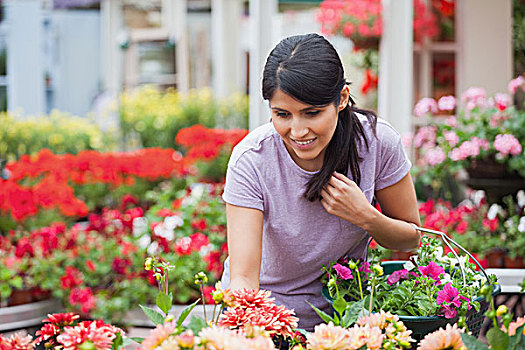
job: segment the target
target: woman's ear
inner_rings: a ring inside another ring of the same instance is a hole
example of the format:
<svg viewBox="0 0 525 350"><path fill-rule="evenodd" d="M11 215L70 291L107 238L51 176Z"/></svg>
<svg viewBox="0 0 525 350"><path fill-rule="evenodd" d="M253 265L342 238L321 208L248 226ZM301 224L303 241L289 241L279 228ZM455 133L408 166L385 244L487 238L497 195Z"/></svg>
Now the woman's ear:
<svg viewBox="0 0 525 350"><path fill-rule="evenodd" d="M338 112L342 111L348 105L350 93L348 84L347 86L346 84L341 90L340 101L338 108Z"/></svg>

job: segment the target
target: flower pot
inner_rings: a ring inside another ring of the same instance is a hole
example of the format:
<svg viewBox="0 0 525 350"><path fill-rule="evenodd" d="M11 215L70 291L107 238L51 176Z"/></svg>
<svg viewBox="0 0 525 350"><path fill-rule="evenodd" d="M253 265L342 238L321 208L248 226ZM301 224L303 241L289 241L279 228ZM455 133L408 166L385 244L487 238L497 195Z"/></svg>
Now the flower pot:
<svg viewBox="0 0 525 350"><path fill-rule="evenodd" d="M485 255L487 262L488 268L502 268L506 265L504 265L504 261L506 254L506 253L503 249L499 249L495 248L497 249L492 249L487 253Z"/></svg>
<svg viewBox="0 0 525 350"><path fill-rule="evenodd" d="M25 290L13 290L10 297L9 298L8 302L8 306L14 306L31 303L33 301L32 292L32 291L28 289L23 289Z"/></svg>
<svg viewBox="0 0 525 350"><path fill-rule="evenodd" d="M469 177L465 180L465 184L472 189L481 190L485 192L488 203L501 203L503 197L517 193L521 189L525 189L525 178L518 173L509 171L506 165L499 163L494 158L474 159L470 161L469 166L466 170Z"/></svg>
<svg viewBox="0 0 525 350"><path fill-rule="evenodd" d="M379 37L365 37L367 38L353 36L349 38L352 40L354 47L355 50L378 50L379 46Z"/></svg>
<svg viewBox="0 0 525 350"><path fill-rule="evenodd" d="M511 258L507 255L505 256L504 257L504 267L507 268L513 268L518 269L525 268L525 260L523 257L519 257Z"/></svg>

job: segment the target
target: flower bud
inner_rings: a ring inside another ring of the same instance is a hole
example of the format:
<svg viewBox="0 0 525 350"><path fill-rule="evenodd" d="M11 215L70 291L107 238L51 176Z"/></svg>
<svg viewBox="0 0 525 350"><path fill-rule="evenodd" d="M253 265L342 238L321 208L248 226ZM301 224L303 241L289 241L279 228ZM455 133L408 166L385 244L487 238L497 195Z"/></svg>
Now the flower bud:
<svg viewBox="0 0 525 350"><path fill-rule="evenodd" d="M224 292L221 290L213 290L211 294L213 299L215 303L220 303L223 301L224 297Z"/></svg>
<svg viewBox="0 0 525 350"><path fill-rule="evenodd" d="M410 348L411 346L410 342L406 341L400 341L398 342L399 346L401 346L403 348Z"/></svg>
<svg viewBox="0 0 525 350"><path fill-rule="evenodd" d="M145 262L144 268L148 271L152 269L153 259L150 257L148 257Z"/></svg>
<svg viewBox="0 0 525 350"><path fill-rule="evenodd" d="M335 287L336 285L336 281L333 277L329 279L328 283L328 287Z"/></svg>
<svg viewBox="0 0 525 350"><path fill-rule="evenodd" d="M496 313L496 315L499 317L501 317L506 314L507 314L508 310L507 306L503 305L501 305L497 308Z"/></svg>
<svg viewBox="0 0 525 350"><path fill-rule="evenodd" d="M169 322L173 321L175 317L173 316L175 315L169 314L168 314L165 319L165 322Z"/></svg>
<svg viewBox="0 0 525 350"><path fill-rule="evenodd" d="M357 265L357 263L353 261L351 261L348 263L348 267L353 270L356 269Z"/></svg>
<svg viewBox="0 0 525 350"><path fill-rule="evenodd" d="M78 349L81 350L96 350L96 348L94 344L91 341L87 340L89 341L85 341L79 345L78 344Z"/></svg>
<svg viewBox="0 0 525 350"><path fill-rule="evenodd" d="M382 276L384 272L382 266L379 264L375 264L372 268L373 271L376 275L381 276Z"/></svg>
<svg viewBox="0 0 525 350"><path fill-rule="evenodd" d="M496 312L494 310L490 309L486 314L489 319L494 319L496 316Z"/></svg>
<svg viewBox="0 0 525 350"><path fill-rule="evenodd" d="M466 318L463 316L461 316L458 320L457 325L459 328L463 328L466 327Z"/></svg>
<svg viewBox="0 0 525 350"><path fill-rule="evenodd" d="M481 288L480 293L481 294L484 296L486 296L490 295L491 289L489 285L486 284Z"/></svg>
<svg viewBox="0 0 525 350"><path fill-rule="evenodd" d="M208 282L208 279L205 273L201 271L194 276L194 280L195 284L204 284Z"/></svg>

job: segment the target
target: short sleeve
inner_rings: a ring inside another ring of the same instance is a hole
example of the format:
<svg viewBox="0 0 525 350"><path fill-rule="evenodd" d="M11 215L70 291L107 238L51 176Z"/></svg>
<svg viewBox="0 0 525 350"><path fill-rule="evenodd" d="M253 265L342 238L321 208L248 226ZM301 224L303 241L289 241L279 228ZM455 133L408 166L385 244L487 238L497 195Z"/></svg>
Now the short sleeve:
<svg viewBox="0 0 525 350"><path fill-rule="evenodd" d="M248 155L245 153L234 161L233 163L231 159L227 170L224 192L222 196L223 199L226 203L238 206L256 209L263 211L264 209L264 204L261 184L255 166Z"/></svg>
<svg viewBox="0 0 525 350"><path fill-rule="evenodd" d="M405 151L401 141L401 137L395 129L387 123L378 124L378 135L380 147L379 157L377 167L375 183L375 190L377 191L392 185L398 182L409 173L411 167L411 163Z"/></svg>

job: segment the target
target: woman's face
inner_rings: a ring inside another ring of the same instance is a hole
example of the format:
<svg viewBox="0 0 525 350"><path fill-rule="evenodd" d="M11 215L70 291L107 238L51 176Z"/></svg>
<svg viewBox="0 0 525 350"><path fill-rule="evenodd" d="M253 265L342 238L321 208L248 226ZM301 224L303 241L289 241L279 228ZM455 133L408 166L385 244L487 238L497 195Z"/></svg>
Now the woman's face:
<svg viewBox="0 0 525 350"><path fill-rule="evenodd" d="M336 129L338 117L338 112L346 106L349 95L348 87L345 86L341 92L341 98L339 106L336 106L332 103L322 107L309 105L295 99L281 90L277 89L270 100L270 105L273 125L282 138L287 149L293 160L303 169L309 171L316 171L321 169L323 163L325 151Z"/></svg>

